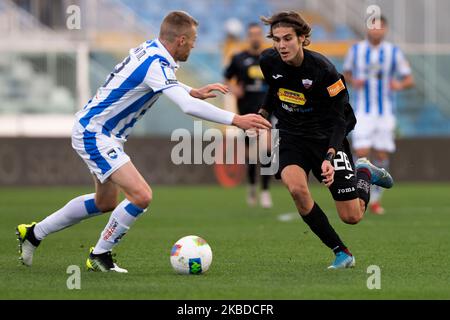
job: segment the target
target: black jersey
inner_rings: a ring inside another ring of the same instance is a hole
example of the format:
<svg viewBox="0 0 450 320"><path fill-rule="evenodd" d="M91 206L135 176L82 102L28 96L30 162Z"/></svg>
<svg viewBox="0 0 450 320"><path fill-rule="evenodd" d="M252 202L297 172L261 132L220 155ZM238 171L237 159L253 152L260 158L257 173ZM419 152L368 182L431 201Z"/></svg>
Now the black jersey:
<svg viewBox="0 0 450 320"><path fill-rule="evenodd" d="M346 135L354 128L356 121L352 108L349 103L349 98L344 79L342 75L338 73L333 64L325 57L319 53L304 49L304 59L300 67L291 66L283 62L276 49L267 49L261 54L260 65L269 88L263 108L275 115L278 120L277 128L280 132L300 136L307 139L328 139L329 146L339 150Z"/></svg>
<svg viewBox="0 0 450 320"><path fill-rule="evenodd" d="M248 51L244 51L233 56L231 62L224 73L225 78L229 80L235 77L239 85L243 86L244 91L244 95L237 101L240 114L252 113L256 113L262 105L267 91L267 85L264 80L259 63L260 55L251 55Z"/></svg>

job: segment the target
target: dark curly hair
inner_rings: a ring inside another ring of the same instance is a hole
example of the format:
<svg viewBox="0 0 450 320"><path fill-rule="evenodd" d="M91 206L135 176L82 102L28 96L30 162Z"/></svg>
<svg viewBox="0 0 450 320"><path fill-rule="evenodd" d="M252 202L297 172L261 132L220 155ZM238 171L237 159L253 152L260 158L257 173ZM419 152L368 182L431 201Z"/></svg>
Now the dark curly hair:
<svg viewBox="0 0 450 320"><path fill-rule="evenodd" d="M267 37L272 39L273 35L273 29L280 27L292 27L295 31L298 36L305 36L305 40L302 46L307 46L310 44L311 28L307 22L295 11L284 11L275 14L269 17L261 17L261 21L266 25L270 25L270 30Z"/></svg>

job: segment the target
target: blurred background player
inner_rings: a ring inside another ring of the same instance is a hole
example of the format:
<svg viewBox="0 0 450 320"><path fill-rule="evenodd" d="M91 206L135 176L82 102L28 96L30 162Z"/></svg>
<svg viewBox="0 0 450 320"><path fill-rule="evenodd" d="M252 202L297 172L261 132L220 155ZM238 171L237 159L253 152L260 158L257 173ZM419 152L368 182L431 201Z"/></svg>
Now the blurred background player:
<svg viewBox="0 0 450 320"><path fill-rule="evenodd" d="M352 135L352 144L357 158L372 156L373 165L389 170L389 154L395 152L395 132L396 122L393 101L393 91L403 90L414 86L414 81L409 64L401 50L393 44L384 40L388 27L386 18L382 16L378 20L368 21L367 39L357 43L350 48L344 62L344 75L348 83L353 87L354 97L353 105L358 122ZM381 205L382 188L373 185L371 194L370 209L374 214L384 214L384 209Z"/></svg>
<svg viewBox="0 0 450 320"><path fill-rule="evenodd" d="M242 51L232 56L231 61L225 70L224 75L231 92L237 98L237 103L238 113L242 115L252 113L256 113L262 105L267 89L267 85L259 65L260 54L264 48L264 34L262 26L255 22L249 24L247 28L247 35L246 48ZM247 192L247 202L249 206L255 206L257 202L257 164L247 163L247 174L249 186ZM270 175L261 175L261 182L260 205L264 208L271 208L273 204L269 189ZM258 139L267 139L270 143L270 136L263 134ZM256 146L249 145L250 141L246 139L247 154L249 149ZM270 163L261 166L270 166Z"/></svg>
<svg viewBox="0 0 450 320"><path fill-rule="evenodd" d="M119 267L113 260L111 252L134 223L147 209L152 199L152 191L150 187L124 151L124 144L135 124L159 98L162 92L174 102L187 114L218 123L237 126L243 129L258 128L270 128L270 123L255 114L249 114L242 116L223 110L200 100L215 96L214 89L226 94L227 88L220 84L209 85L197 90L178 82L174 72L179 68L178 62L186 62L196 41L198 22L187 13L180 11L175 11L168 14L161 23L159 38L142 43L139 47L130 50L129 56L117 65L104 84L82 110L77 113L72 135L72 146L94 175L95 193L83 195L73 199L64 206L38 223L18 225L16 233L20 242L20 258L25 265L31 266L34 252L42 240L49 235L74 225L88 218L112 211L110 218L94 248L92 248L86 263L88 270L105 272L112 271L123 273L128 271ZM118 204L118 197L121 190L125 195L125 199Z"/></svg>

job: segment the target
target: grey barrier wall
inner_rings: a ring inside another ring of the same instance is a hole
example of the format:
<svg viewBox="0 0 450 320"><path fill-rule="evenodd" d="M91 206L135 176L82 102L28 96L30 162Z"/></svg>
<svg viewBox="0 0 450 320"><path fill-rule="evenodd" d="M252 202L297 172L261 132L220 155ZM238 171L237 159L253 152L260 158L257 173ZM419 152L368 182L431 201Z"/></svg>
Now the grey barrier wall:
<svg viewBox="0 0 450 320"><path fill-rule="evenodd" d="M86 166L71 147L70 139L66 138L0 138L0 186L25 186L76 185L92 184L92 179ZM171 142L169 137L162 137L158 138L132 138L126 144L126 151L130 156L133 162L150 184L213 184L217 183L213 166L204 164L200 165L174 165L171 160L171 151L176 142ZM448 167L450 156L450 138L421 138L419 139L405 139L397 141L397 151L392 158L391 173L397 181L450 181L450 171Z"/></svg>
<svg viewBox="0 0 450 320"><path fill-rule="evenodd" d="M92 178L87 167L83 161L71 147L71 142L69 138L0 138L0 185L29 185L38 186L61 185L83 185L92 183ZM171 142L169 138L155 138L147 139L135 138L128 141L125 145L125 150L140 171L149 183L166 184L185 184L212 183L216 182L212 168L205 165L174 165L171 160L171 151L176 142Z"/></svg>

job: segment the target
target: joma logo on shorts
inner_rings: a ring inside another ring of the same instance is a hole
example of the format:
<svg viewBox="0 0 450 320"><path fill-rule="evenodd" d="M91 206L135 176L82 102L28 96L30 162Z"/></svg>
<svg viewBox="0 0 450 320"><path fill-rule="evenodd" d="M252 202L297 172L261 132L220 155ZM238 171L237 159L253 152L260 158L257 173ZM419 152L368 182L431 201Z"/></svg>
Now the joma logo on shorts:
<svg viewBox="0 0 450 320"><path fill-rule="evenodd" d="M348 187L350 188L338 189L338 194L348 193L351 192L355 191L355 188L353 187Z"/></svg>

